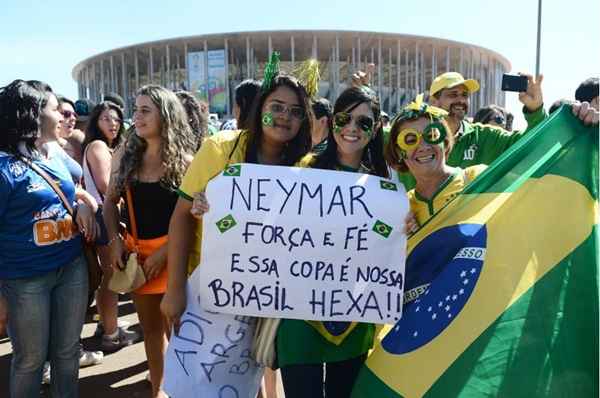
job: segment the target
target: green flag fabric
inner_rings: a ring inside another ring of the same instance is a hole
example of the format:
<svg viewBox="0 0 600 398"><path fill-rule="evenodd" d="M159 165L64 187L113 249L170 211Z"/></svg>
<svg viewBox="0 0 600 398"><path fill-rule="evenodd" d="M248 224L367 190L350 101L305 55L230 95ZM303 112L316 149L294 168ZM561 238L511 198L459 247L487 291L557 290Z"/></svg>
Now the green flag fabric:
<svg viewBox="0 0 600 398"><path fill-rule="evenodd" d="M465 191L427 222L408 242L403 317L395 326L386 328L360 373L352 394L353 398L372 397L598 397L599 250L598 213L598 127L586 127L572 115L570 108L563 107L512 147L467 187Z"/></svg>

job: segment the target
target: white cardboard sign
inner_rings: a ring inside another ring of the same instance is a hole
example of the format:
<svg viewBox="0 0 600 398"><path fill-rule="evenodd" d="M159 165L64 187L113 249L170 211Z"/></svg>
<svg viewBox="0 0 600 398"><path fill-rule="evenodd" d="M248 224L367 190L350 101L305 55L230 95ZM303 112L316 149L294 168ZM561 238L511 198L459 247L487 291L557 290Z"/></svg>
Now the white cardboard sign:
<svg viewBox="0 0 600 398"><path fill-rule="evenodd" d="M168 395L172 397L256 398L264 369L250 358L251 345L256 323L255 318L209 312L201 307L197 290L199 273L195 272L189 279L187 287L187 308L181 319L179 334L171 336L165 359L164 379L163 388Z"/></svg>
<svg viewBox="0 0 600 398"><path fill-rule="evenodd" d="M409 207L403 185L378 177L364 174L313 169L245 164L234 164L208 184L206 192L211 209L203 217L202 256L198 289L202 304L207 310L242 315L330 321L356 321L380 323L394 323L401 317L406 241L402 226Z"/></svg>

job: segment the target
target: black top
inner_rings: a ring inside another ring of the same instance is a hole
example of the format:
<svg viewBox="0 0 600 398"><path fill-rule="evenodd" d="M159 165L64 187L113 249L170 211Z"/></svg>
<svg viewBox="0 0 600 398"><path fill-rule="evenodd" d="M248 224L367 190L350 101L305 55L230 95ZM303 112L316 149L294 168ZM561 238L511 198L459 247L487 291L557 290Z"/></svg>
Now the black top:
<svg viewBox="0 0 600 398"><path fill-rule="evenodd" d="M159 182L141 182L137 181L132 183L130 187L137 226L138 239L152 239L167 235L168 232L169 222L178 198L176 191L164 188ZM127 231L131 234L131 228L129 220L127 202L125 199L125 204L122 214L122 218L127 227Z"/></svg>

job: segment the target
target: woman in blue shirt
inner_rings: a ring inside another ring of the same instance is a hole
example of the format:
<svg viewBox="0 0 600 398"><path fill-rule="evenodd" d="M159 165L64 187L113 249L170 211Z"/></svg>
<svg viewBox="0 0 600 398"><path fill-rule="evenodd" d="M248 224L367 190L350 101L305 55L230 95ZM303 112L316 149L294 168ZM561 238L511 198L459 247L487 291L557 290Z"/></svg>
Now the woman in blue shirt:
<svg viewBox="0 0 600 398"><path fill-rule="evenodd" d="M42 82L16 80L0 90L0 253L0 285L8 311L8 330L13 348L13 355L9 380L11 397L38 397L44 361L48 354L52 367L51 395L59 397L78 397L79 339L86 310L88 285L86 265L82 255L80 230L86 239L91 240L95 238L97 228L91 208L83 203L76 204L74 184L69 172L59 157L51 156L46 149L48 142L56 141L60 132L61 115L56 97L49 86ZM29 166L28 162L37 165L57 183L76 211L76 226L59 197L46 180Z"/></svg>

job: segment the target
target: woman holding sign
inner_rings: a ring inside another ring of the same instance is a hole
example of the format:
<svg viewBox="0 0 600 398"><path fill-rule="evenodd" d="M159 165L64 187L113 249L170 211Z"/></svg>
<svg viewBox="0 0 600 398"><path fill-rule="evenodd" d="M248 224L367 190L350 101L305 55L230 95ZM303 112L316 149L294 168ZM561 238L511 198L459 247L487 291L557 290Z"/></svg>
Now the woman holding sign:
<svg viewBox="0 0 600 398"><path fill-rule="evenodd" d="M286 397L323 397L323 391L327 397L349 397L355 379L368 351L372 347L375 331L375 325L365 323L305 321L285 319L280 323L277 335L277 358L281 371ZM389 174L383 155L382 126L379 119L380 107L378 100L372 91L364 87L353 87L344 91L336 101L328 139L329 145L322 154L309 154L302 159L299 166L370 174L387 178ZM326 370L323 378L324 364Z"/></svg>
<svg viewBox="0 0 600 398"><path fill-rule="evenodd" d="M115 267L124 268L129 252L136 251L147 282L131 294L144 332L144 342L152 386L152 397L166 396L160 389L163 376L163 360L167 342L168 327L158 308L166 288L167 276L167 233L169 220L177 199L176 190L191 159L190 151L194 150L194 136L188 124L184 108L174 93L160 86L148 85L139 90L135 101L134 118L134 130L129 133L126 140L113 156L110 180L104 203L104 216L109 237L110 263ZM124 214L133 213L133 219L124 219L127 229L123 237L119 233L120 214L117 206L122 199L126 202Z"/></svg>
<svg viewBox="0 0 600 398"><path fill-rule="evenodd" d="M293 166L309 151L311 142L311 109L309 97L296 78L278 73L277 60L278 53L274 52L271 60L267 66L261 90L255 101L248 117L247 130L225 131L206 140L196 155L179 189L179 198L170 223L169 236L169 279L166 293L160 308L177 330L179 325L179 321L186 307L186 282L188 277L199 264L202 233L202 224L195 219L209 209L205 199L202 194L200 210L194 216L191 212L194 194L203 192L208 182L223 171L228 164L248 162L257 164Z"/></svg>

